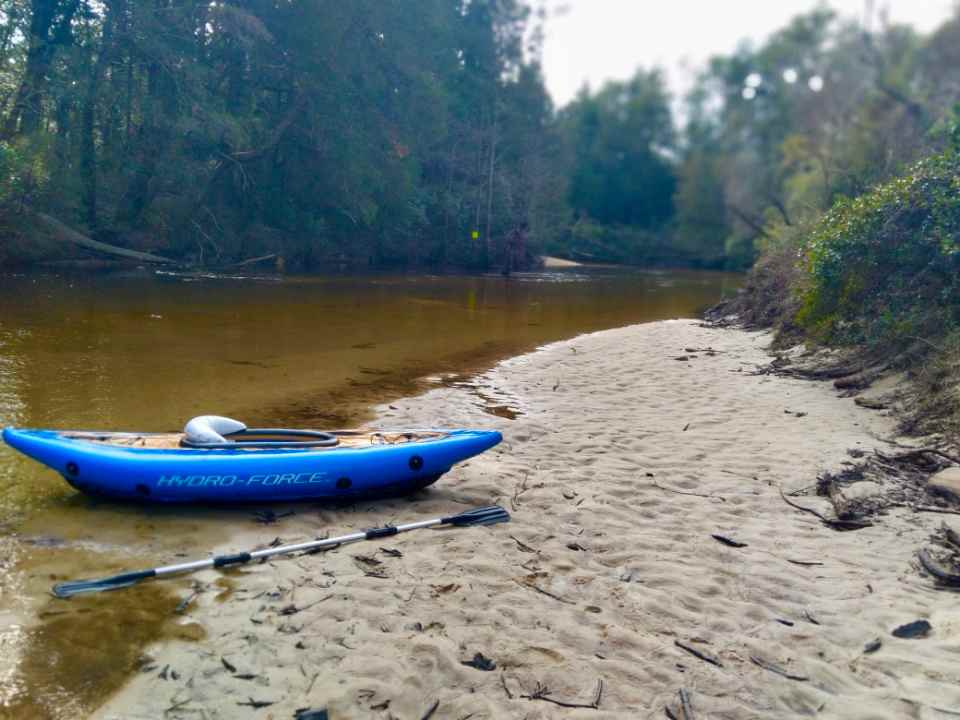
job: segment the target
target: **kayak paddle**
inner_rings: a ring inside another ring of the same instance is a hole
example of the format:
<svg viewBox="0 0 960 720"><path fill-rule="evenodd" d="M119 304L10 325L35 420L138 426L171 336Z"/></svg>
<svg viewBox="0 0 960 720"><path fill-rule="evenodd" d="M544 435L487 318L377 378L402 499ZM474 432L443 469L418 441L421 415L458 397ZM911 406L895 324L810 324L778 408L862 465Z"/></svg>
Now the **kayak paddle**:
<svg viewBox="0 0 960 720"><path fill-rule="evenodd" d="M99 579L70 581L56 584L52 589L53 595L59 598L69 598L79 594L100 592L128 587L147 579L172 576L208 568L218 568L247 563L252 561L290 553L314 550L365 540L377 539L408 531L444 525L462 527L488 525L510 521L510 515L502 508L496 505L472 510L455 515L399 525L373 528L342 536L228 555L215 556L207 559L137 571L127 572Z"/></svg>

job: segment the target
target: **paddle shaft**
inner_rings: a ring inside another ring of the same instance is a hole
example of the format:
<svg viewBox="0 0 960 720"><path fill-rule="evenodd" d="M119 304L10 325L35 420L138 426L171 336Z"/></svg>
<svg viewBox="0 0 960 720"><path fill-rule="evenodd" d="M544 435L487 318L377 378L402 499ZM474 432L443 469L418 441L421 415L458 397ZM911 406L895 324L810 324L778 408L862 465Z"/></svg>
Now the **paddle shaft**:
<svg viewBox="0 0 960 720"><path fill-rule="evenodd" d="M403 532L436 526L444 523L444 517L382 528L374 528L359 532L341 536L229 555L223 555L201 560L153 568L153 576L162 577L210 568L218 568L296 552L315 550L359 541L391 536Z"/></svg>
<svg viewBox="0 0 960 720"><path fill-rule="evenodd" d="M68 581L54 585L51 592L58 598L68 598L83 593L99 592L127 587L151 578L166 577L209 568L220 568L285 554L315 550L360 541L389 537L403 532L443 525L462 527L492 524L509 521L510 515L499 506L489 506L468 511L455 515L393 526L374 528L342 536L228 555L215 556L207 559L124 573L99 579Z"/></svg>

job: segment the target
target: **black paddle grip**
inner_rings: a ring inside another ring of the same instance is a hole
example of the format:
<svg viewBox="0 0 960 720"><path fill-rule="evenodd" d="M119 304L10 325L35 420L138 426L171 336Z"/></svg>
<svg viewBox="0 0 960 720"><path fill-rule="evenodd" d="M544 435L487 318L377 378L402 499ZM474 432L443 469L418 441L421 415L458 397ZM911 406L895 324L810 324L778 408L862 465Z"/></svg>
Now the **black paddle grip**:
<svg viewBox="0 0 960 720"><path fill-rule="evenodd" d="M365 531L365 535L367 540L391 536L398 533L398 528L391 526L380 528L372 528Z"/></svg>
<svg viewBox="0 0 960 720"><path fill-rule="evenodd" d="M241 564L251 560L251 554L247 552L230 555L218 556L214 558L213 565L216 569L222 567L235 564Z"/></svg>

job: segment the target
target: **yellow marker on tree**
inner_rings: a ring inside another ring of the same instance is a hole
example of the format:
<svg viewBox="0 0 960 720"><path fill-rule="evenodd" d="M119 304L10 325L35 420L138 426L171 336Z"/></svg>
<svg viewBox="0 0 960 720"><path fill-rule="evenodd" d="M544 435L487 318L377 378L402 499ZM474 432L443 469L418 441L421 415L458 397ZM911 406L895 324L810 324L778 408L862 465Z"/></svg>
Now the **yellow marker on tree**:
<svg viewBox="0 0 960 720"><path fill-rule="evenodd" d="M480 234L479 230L473 230L471 233L471 238L474 240L478 240L480 236Z"/></svg>

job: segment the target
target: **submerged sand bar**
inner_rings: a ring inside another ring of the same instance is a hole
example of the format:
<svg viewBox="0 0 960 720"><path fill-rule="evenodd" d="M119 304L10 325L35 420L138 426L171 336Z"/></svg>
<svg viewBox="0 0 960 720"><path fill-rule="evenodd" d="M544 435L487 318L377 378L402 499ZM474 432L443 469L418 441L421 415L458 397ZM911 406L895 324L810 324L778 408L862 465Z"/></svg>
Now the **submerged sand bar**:
<svg viewBox="0 0 960 720"><path fill-rule="evenodd" d="M848 449L887 448L894 421L837 396L831 385L749 373L767 362L767 334L705 328L694 321L666 321L606 331L557 343L497 365L482 380L513 401L524 414L511 421L482 412L469 388L443 388L381 408L380 425L395 426L482 426L503 430L502 446L464 465L415 498L362 503L348 508L297 507L297 514L268 527L255 526L217 551L237 551L282 538L284 543L396 521L417 520L498 501L513 512L514 523L486 528L423 532L260 565L230 575L232 591L217 599L216 572L199 574L200 591L187 616L207 628L207 640L151 648L149 666L96 714L99 718L256 717L292 718L295 708L326 707L332 718L420 718L439 700L432 718L605 718L662 717L666 705L680 718L680 689L701 718L865 717L939 717L937 709L960 708L960 616L955 595L936 590L913 567L915 551L944 517L894 512L873 528L839 533L785 504L779 494L815 485L817 474L848 461ZM891 629L917 619L928 619L934 631L925 639L894 639ZM493 672L462 664L478 653L497 663ZM828 514L828 501L811 495L795 499ZM599 708L564 708L536 695L571 704L592 705L601 686ZM878 637L882 647L868 654L863 649Z"/></svg>

